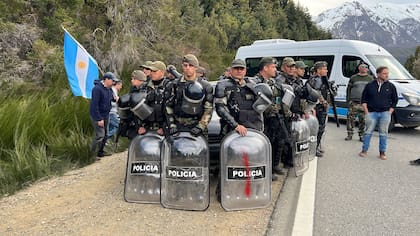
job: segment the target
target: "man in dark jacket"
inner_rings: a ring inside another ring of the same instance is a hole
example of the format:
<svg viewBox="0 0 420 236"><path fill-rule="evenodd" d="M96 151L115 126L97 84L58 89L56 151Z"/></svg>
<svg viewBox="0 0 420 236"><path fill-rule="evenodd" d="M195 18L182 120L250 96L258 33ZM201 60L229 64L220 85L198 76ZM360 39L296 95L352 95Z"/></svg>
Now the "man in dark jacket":
<svg viewBox="0 0 420 236"><path fill-rule="evenodd" d="M366 115L366 130L363 143L362 150L358 155L366 158L369 147L372 134L377 124L378 124L379 136L379 157L383 160L387 160L386 153L388 129L392 114L398 102L398 98L396 88L393 84L388 81L389 71L387 67L380 67L376 69L377 79L367 84L363 92L361 102Z"/></svg>
<svg viewBox="0 0 420 236"><path fill-rule="evenodd" d="M113 100L113 96L111 88L116 77L112 72L106 72L103 77L102 80L95 85L92 91L92 97L90 105L90 116L95 133L95 137L93 139L91 147L91 152L94 153L97 151L97 157L102 157L110 155L104 152L104 147L107 140L107 130L108 124L109 114L111 107L111 101Z"/></svg>

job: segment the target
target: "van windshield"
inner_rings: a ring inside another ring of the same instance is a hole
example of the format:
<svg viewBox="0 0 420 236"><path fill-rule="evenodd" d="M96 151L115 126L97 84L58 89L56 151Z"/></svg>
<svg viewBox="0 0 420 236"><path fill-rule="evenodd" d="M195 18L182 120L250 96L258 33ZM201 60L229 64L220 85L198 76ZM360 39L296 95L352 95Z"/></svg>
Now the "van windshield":
<svg viewBox="0 0 420 236"><path fill-rule="evenodd" d="M389 68L389 79L392 80L414 80L413 76L411 76L407 70L393 57L392 56L366 55L366 56L376 69L377 68L381 66L385 66Z"/></svg>

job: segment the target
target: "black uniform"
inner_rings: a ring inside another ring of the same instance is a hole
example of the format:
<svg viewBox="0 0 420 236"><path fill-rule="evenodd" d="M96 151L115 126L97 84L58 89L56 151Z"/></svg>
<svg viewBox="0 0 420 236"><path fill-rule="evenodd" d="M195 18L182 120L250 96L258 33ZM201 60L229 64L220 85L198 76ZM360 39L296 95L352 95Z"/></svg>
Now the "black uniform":
<svg viewBox="0 0 420 236"><path fill-rule="evenodd" d="M284 107L283 118L285 126L287 130L286 138L284 144L284 148L283 146L281 160L285 167L292 167L293 165L293 157L292 140L290 139L291 135L291 128L293 115L296 115L297 111L296 106L300 106L296 102L296 97L290 108ZM282 72L281 71L275 79L276 82L281 84L285 84L293 86L297 86L294 83L294 77L288 75Z"/></svg>
<svg viewBox="0 0 420 236"><path fill-rule="evenodd" d="M245 83L241 85L238 80L236 80L231 77L228 77L218 82L215 89L215 108L217 113L221 119L221 135L222 137L234 129L239 125L243 125L247 128L252 128L261 131L263 130L263 116L253 109L252 105L258 98L252 89L255 86L256 82L248 78L244 79ZM219 180L216 189L217 200L220 202L220 172L219 175Z"/></svg>
<svg viewBox="0 0 420 236"><path fill-rule="evenodd" d="M288 127L286 125L285 118L289 115L282 103L282 98L284 94L279 80L272 78L265 80L260 76L256 77L265 83L269 85L273 93L272 104L264 113L264 132L269 139L272 147L272 165L273 169L278 166L283 155L284 150L289 133Z"/></svg>
<svg viewBox="0 0 420 236"><path fill-rule="evenodd" d="M147 93L146 100L146 104L150 106L153 110L152 114L143 120L139 119L139 127L143 127L147 130L153 130L155 131L161 128L165 128L164 115L164 93L165 87L167 80L163 78L157 81L149 80L146 84L142 86L142 90Z"/></svg>
<svg viewBox="0 0 420 236"><path fill-rule="evenodd" d="M316 76L310 78L307 82L311 85L311 87L318 91L322 97L322 103L318 103L315 107L316 115L319 124L319 128L317 136L317 153L318 153L321 141L322 136L325 131L326 124L326 120L328 113L328 100L330 96L329 97L328 82L328 78L326 77L323 78L317 75L314 75Z"/></svg>
<svg viewBox="0 0 420 236"><path fill-rule="evenodd" d="M120 124L121 129L119 132L123 137L127 137L131 140L132 139L138 135L138 130L140 126L140 120L133 112L129 111L128 114L127 119L121 119ZM136 106L138 104L134 101L135 99L134 98L137 94L142 93L146 93L145 87L143 83L143 85L139 87L134 87L133 85L130 89L129 96L129 100L128 107L132 108ZM120 108L125 106L119 105L119 106Z"/></svg>
<svg viewBox="0 0 420 236"><path fill-rule="evenodd" d="M257 100L257 95L253 92L252 88L256 83L248 78L243 79L247 82L241 86L238 81L230 77L225 79L218 82L215 91L215 104L216 112L223 121L224 126L220 128L223 135L235 129L238 124L242 125L247 128L251 128L262 131L263 129L263 116L253 109L252 105Z"/></svg>

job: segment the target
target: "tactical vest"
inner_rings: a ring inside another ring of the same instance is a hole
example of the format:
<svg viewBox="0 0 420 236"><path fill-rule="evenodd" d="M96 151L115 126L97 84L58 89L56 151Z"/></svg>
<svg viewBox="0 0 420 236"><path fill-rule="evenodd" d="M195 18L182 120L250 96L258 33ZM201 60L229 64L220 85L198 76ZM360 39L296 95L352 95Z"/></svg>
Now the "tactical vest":
<svg viewBox="0 0 420 236"><path fill-rule="evenodd" d="M282 115L282 102L283 92L279 84L277 83L280 81L275 81L274 79L270 79L268 80L264 80L264 82L268 84L270 87L273 93L272 101L272 105L264 112L264 116L271 117Z"/></svg>
<svg viewBox="0 0 420 236"><path fill-rule="evenodd" d="M350 101L359 102L361 101L362 94L364 89L369 82L370 81L358 81L354 82L352 87L350 91L349 97Z"/></svg>
<svg viewBox="0 0 420 236"><path fill-rule="evenodd" d="M146 98L146 103L153 108L153 112L147 119L147 121L154 122L163 122L164 118L163 108L164 94L164 82L163 80L160 84L156 85L154 85L154 90L152 87L148 86L146 87L148 91L148 94Z"/></svg>
<svg viewBox="0 0 420 236"><path fill-rule="evenodd" d="M229 92L230 94L228 97L228 106L230 109L232 115L238 123L248 128L253 128L259 130L263 130L263 121L262 117L258 112L253 109L252 105L256 101L257 97L254 93L249 86L252 86L254 83L247 78L244 79L248 85L241 87L238 85L231 87Z"/></svg>
<svg viewBox="0 0 420 236"><path fill-rule="evenodd" d="M324 99L328 100L328 88L324 81L325 80L318 76L316 76L311 78L310 78L309 82L312 87L320 92Z"/></svg>

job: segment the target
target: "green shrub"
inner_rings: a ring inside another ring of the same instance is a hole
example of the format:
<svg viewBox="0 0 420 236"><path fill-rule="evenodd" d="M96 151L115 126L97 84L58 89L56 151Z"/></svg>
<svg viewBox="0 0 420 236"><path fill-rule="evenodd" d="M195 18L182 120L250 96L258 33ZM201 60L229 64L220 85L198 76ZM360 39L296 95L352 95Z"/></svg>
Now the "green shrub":
<svg viewBox="0 0 420 236"><path fill-rule="evenodd" d="M90 154L90 145L93 132L88 114L89 102L85 99L68 96L59 98L57 94L47 92L36 95L30 95L23 97L8 98L0 104L0 128L2 132L0 136L0 194L9 194L40 178L61 173L70 168L83 166L93 162L94 158Z"/></svg>

